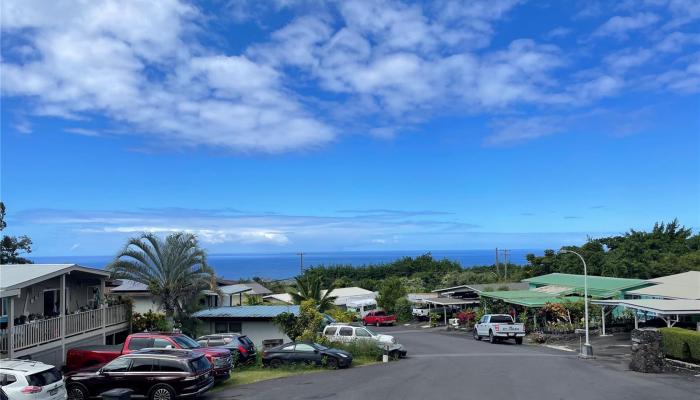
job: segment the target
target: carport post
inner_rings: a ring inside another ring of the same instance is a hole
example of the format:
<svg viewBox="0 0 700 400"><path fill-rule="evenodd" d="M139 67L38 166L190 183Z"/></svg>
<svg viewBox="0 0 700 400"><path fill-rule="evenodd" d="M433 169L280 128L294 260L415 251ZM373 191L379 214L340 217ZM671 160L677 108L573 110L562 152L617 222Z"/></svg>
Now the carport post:
<svg viewBox="0 0 700 400"><path fill-rule="evenodd" d="M601 313L602 331L602 336L606 336L605 323L605 306L603 305L601 305Z"/></svg>
<svg viewBox="0 0 700 400"><path fill-rule="evenodd" d="M634 310L634 323L635 329L638 329L638 321L637 312L638 311Z"/></svg>
<svg viewBox="0 0 700 400"><path fill-rule="evenodd" d="M444 317L444 321L446 327L447 325L446 310L446 309L443 305Z"/></svg>

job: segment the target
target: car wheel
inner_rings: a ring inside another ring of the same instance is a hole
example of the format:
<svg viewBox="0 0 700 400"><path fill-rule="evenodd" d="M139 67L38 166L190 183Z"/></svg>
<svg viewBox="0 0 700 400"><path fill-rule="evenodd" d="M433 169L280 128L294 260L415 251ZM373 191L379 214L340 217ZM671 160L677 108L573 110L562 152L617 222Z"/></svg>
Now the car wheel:
<svg viewBox="0 0 700 400"><path fill-rule="evenodd" d="M476 328L474 328L473 333L473 338L478 341L482 340L481 339L481 336L479 336Z"/></svg>
<svg viewBox="0 0 700 400"><path fill-rule="evenodd" d="M367 325L366 320L363 319L362 321L362 325L365 326Z"/></svg>
<svg viewBox="0 0 700 400"><path fill-rule="evenodd" d="M280 367L282 363L280 359L275 359L277 358L270 360L269 365L271 368L275 368L275 369Z"/></svg>
<svg viewBox="0 0 700 400"><path fill-rule="evenodd" d="M89 398L89 394L87 390L84 386L77 384L72 384L67 386L68 400L86 400Z"/></svg>
<svg viewBox="0 0 700 400"><path fill-rule="evenodd" d="M175 400L176 394L172 387L168 385L160 384L154 386L151 390L149 397L150 400Z"/></svg>
<svg viewBox="0 0 700 400"><path fill-rule="evenodd" d="M522 345L523 341L523 338L516 338L515 341L516 344L521 345Z"/></svg>
<svg viewBox="0 0 700 400"><path fill-rule="evenodd" d="M339 364L337 359L333 357L326 357L326 366L330 369L337 369Z"/></svg>
<svg viewBox="0 0 700 400"><path fill-rule="evenodd" d="M380 327L380 323L378 320L376 323L377 328L378 327Z"/></svg>
<svg viewBox="0 0 700 400"><path fill-rule="evenodd" d="M489 339L490 343L495 344L497 340L492 331L489 331Z"/></svg>
<svg viewBox="0 0 700 400"><path fill-rule="evenodd" d="M390 358L395 361L400 359L400 352L398 351L394 351L390 353Z"/></svg>

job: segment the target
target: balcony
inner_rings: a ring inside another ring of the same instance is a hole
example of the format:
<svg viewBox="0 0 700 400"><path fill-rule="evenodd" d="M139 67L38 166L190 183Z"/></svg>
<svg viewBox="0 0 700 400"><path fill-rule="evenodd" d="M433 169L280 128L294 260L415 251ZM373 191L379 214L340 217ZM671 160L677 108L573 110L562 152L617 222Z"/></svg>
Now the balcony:
<svg viewBox="0 0 700 400"><path fill-rule="evenodd" d="M13 343L13 352L19 351L45 344L85 334L94 331L96 335L102 333L106 328L128 322L128 310L126 305L122 304L65 315L65 332L62 332L63 326L62 317L58 317L33 321L12 327L12 332L8 329L0 329L0 353L9 353L10 337Z"/></svg>

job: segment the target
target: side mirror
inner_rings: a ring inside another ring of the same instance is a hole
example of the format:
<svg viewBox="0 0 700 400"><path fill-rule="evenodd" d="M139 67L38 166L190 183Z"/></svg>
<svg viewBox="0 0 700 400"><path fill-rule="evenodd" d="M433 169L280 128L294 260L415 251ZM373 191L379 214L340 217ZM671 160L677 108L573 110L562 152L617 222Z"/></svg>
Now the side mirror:
<svg viewBox="0 0 700 400"><path fill-rule="evenodd" d="M318 354L319 352L320 351L316 349L315 348L314 353Z"/></svg>

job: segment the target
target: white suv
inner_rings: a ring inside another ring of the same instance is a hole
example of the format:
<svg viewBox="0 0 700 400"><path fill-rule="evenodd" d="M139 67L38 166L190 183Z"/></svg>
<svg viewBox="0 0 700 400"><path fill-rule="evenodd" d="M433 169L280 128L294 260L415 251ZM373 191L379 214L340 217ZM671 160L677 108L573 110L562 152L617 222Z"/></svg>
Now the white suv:
<svg viewBox="0 0 700 400"><path fill-rule="evenodd" d="M4 359L0 361L0 384L2 390L9 399L16 400L67 400L67 393L61 372L53 366L37 361L13 359Z"/></svg>
<svg viewBox="0 0 700 400"><path fill-rule="evenodd" d="M380 343L387 344L397 344L396 340L393 336L376 333L366 327L335 323L326 326L322 334L331 341L348 342L365 339L366 340L374 340Z"/></svg>

